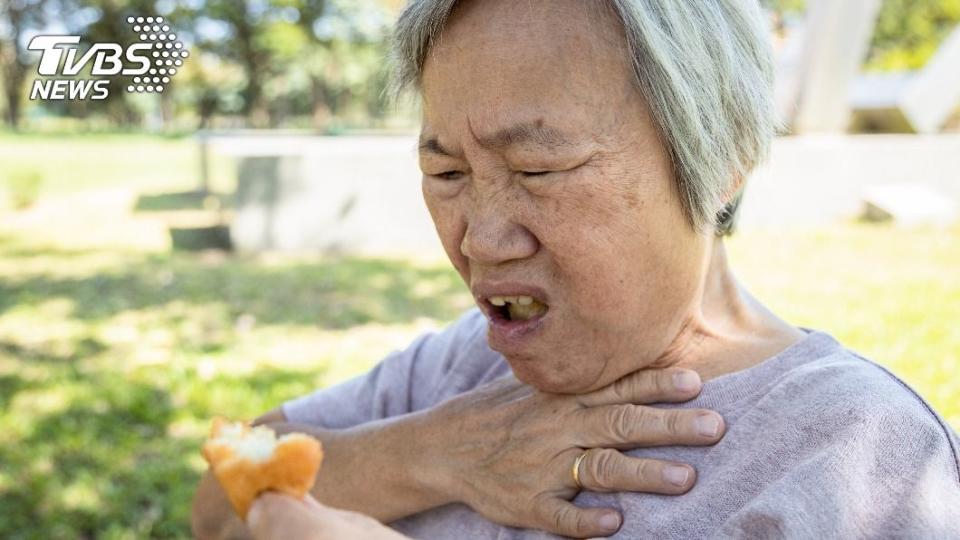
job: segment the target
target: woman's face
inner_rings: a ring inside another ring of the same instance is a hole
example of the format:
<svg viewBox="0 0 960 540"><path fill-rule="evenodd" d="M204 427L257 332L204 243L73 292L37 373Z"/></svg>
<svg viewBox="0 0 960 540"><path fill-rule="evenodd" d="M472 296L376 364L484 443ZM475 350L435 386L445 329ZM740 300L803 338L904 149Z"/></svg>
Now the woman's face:
<svg viewBox="0 0 960 540"><path fill-rule="evenodd" d="M694 232L682 211L669 158L650 113L634 85L619 24L594 3L580 0L544 1L485 0L461 3L425 61L422 83L424 110L420 152L424 196L447 254L490 321L488 337L491 347L504 355L519 379L544 391L577 393L599 388L662 357L696 308L707 264L707 237Z"/></svg>

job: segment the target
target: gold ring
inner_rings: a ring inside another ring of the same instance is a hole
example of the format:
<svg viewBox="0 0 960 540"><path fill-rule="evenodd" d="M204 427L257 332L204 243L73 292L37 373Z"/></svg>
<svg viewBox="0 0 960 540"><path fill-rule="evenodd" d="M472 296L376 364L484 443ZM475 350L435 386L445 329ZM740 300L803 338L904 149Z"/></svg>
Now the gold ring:
<svg viewBox="0 0 960 540"><path fill-rule="evenodd" d="M584 489L584 487L581 483L580 478L580 467L582 462L587 455L587 451L584 451L577 457L573 464L572 470L572 474L574 482L579 489Z"/></svg>

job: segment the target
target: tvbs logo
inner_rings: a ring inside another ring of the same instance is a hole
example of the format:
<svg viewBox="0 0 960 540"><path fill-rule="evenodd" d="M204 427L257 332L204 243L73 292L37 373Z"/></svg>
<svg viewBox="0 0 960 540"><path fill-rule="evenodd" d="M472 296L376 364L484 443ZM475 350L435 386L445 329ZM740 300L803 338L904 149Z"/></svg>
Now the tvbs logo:
<svg viewBox="0 0 960 540"><path fill-rule="evenodd" d="M110 95L110 80L101 77L128 76L132 77L125 91L132 93L162 93L189 54L162 17L128 17L126 21L138 35L140 41L125 48L116 43L95 43L78 58L81 35L37 35L28 43L28 49L41 52L37 73L47 78L34 80L30 94L30 100L104 100ZM76 78L87 65L91 79Z"/></svg>

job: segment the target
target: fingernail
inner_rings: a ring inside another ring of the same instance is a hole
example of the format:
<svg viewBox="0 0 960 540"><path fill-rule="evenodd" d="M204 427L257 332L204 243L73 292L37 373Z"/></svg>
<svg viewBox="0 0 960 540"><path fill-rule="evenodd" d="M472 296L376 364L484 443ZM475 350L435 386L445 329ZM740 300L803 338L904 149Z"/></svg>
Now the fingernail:
<svg viewBox="0 0 960 540"><path fill-rule="evenodd" d="M689 477L689 470L685 467L669 465L663 469L663 477L665 481L676 486L681 487L685 486Z"/></svg>
<svg viewBox="0 0 960 540"><path fill-rule="evenodd" d="M676 390L683 392L692 392L698 390L701 384L700 378L698 374L692 371L681 371L673 375L673 382Z"/></svg>
<svg viewBox="0 0 960 540"><path fill-rule="evenodd" d="M695 426L698 433L702 436L712 438L718 435L720 424L718 420L714 415L706 414L697 417L695 420Z"/></svg>
<svg viewBox="0 0 960 540"><path fill-rule="evenodd" d="M599 522L599 526L607 530L614 531L620 527L620 523L621 519L619 514L615 513L608 513L600 517Z"/></svg>

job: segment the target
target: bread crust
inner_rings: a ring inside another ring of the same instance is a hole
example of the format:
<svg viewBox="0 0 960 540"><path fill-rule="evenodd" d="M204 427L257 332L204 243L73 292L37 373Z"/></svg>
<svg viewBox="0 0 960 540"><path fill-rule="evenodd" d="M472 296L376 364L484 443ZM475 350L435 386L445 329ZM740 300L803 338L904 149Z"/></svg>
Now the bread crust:
<svg viewBox="0 0 960 540"><path fill-rule="evenodd" d="M242 422L231 423L222 418L216 418L213 423L210 438L203 444L202 453L238 515L245 520L253 502L259 494L265 491L275 491L300 499L304 498L314 484L323 456L322 446L319 441L303 433L290 433L274 439L275 445L267 456L252 456L244 454L243 443L253 438L268 442L276 436L269 427L263 426L254 427ZM262 430L270 430L269 435Z"/></svg>

